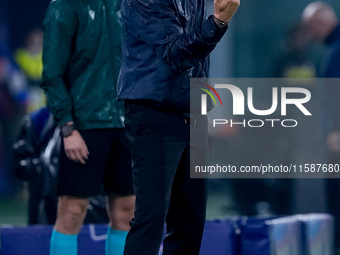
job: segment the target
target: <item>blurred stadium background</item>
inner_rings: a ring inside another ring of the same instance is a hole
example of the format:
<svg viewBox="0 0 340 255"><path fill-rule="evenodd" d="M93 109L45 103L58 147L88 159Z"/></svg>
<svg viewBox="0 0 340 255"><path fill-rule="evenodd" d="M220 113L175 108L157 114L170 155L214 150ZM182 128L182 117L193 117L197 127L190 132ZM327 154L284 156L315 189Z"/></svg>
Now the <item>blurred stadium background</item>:
<svg viewBox="0 0 340 255"><path fill-rule="evenodd" d="M211 56L211 77L246 77L250 78L265 77L282 77L286 67L282 65L292 46L292 37L299 23L302 10L311 1L307 0L275 0L242 0L240 9L230 24L228 34L218 46ZM222 218L240 214L264 214L269 213L273 210L279 213L299 213L322 212L327 211L324 190L324 180L292 180L285 183L270 183L263 181L237 181L223 179L211 181L211 189L208 204L208 219ZM29 97L30 91L36 84L31 85L27 76L19 87L0 87L5 97L0 97L0 154L0 225L10 225L21 226L27 224L27 203L28 195L24 184L13 175L11 145L15 139L19 122L24 114L39 106L41 99L36 97ZM29 32L37 28L42 28L42 23L46 9L49 4L49 0L0 0L0 59L3 63L0 67L0 78L9 81L7 86L15 86L21 82L16 82L19 76L15 76L11 70L21 71L15 61L15 53L19 48L23 48ZM302 50L304 56L311 67L309 75L315 75L313 71L317 70L324 50L323 46L316 44L305 44ZM246 146L239 143L252 143L256 145L261 145L261 139L251 139L252 135L247 133L231 134L229 146L238 145L239 151L235 149L231 155L237 157ZM290 148L295 154L302 157L309 152L302 145ZM340 16L340 5L339 0L326 0L331 5ZM286 150L278 142L277 153L278 161ZM276 194L277 185L284 185L276 198L268 194ZM213 1L207 0L208 8L208 13L212 13ZM322 148L317 148L320 152L320 159L324 158ZM253 151L249 149L247 154L251 160ZM289 139L288 134L280 134L281 137ZM288 203L284 209L277 205ZM247 204L249 208L245 208L237 204ZM237 142L237 138L244 139ZM319 136L321 134L316 126Z"/></svg>

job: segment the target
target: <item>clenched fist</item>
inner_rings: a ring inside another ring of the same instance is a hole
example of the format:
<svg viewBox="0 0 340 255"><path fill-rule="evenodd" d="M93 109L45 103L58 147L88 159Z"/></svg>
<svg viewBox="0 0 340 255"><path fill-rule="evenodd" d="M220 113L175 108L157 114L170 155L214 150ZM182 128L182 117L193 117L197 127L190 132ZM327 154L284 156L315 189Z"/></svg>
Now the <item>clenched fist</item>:
<svg viewBox="0 0 340 255"><path fill-rule="evenodd" d="M236 12L238 8L240 5L240 0L214 0L214 16L218 19L222 21L226 22L230 21L233 16Z"/></svg>

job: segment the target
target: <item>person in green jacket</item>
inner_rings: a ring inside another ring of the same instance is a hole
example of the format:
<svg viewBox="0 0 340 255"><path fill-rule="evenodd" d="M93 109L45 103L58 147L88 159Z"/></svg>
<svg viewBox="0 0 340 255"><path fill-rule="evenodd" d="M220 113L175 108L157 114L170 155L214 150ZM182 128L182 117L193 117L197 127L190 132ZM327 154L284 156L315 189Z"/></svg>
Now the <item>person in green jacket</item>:
<svg viewBox="0 0 340 255"><path fill-rule="evenodd" d="M61 130L64 149L61 154L57 193L59 197L57 218L50 242L50 255L77 255L77 236L82 226L88 204L89 197L96 195L103 185L108 197L108 213L110 221L106 243L106 255L113 255L123 254L126 235L130 227L129 222L133 216L135 198L133 194L130 151L124 129L124 115L122 102L116 101L116 84L121 62L121 44L122 32L120 16L120 0L99 0L95 1L79 0L51 0L44 22L43 69L43 77L41 85L47 96L47 104Z"/></svg>

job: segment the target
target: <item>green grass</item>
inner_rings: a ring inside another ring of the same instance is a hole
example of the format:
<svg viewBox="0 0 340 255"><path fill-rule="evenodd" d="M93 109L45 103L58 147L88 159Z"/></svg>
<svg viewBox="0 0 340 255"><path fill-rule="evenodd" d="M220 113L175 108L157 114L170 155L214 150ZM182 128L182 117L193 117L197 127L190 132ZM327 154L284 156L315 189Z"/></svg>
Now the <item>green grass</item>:
<svg viewBox="0 0 340 255"><path fill-rule="evenodd" d="M27 196L22 192L20 193L9 197L0 197L0 227L6 225L19 226L23 226L27 225Z"/></svg>

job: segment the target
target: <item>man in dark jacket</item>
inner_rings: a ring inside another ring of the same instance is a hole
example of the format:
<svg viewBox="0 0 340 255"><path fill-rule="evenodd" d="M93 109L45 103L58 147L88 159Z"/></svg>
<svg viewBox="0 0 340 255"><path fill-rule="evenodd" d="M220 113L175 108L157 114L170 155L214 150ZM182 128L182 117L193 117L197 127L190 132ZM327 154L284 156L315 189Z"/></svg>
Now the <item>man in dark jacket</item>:
<svg viewBox="0 0 340 255"><path fill-rule="evenodd" d="M132 145L133 179L136 198L135 215L131 223L131 229L127 237L124 255L142 254L146 255L157 254L162 238L164 221L167 225L167 235L164 241L164 255L194 255L199 253L205 218L206 200L205 183L204 179L191 179L189 171L189 130L191 125L198 129L206 128L206 118L198 117L190 120L190 78L206 77L208 72L208 56L227 30L228 22L239 7L239 0L215 0L215 14L205 19L205 4L203 0L159 0L155 1L145 0L122 0L122 14L124 27L122 65L118 86L118 97L125 102L125 122L128 138ZM202 143L207 144L206 138Z"/></svg>
<svg viewBox="0 0 340 255"><path fill-rule="evenodd" d="M333 9L328 5L322 2L313 2L306 7L303 13L303 21L308 28L313 38L324 43L328 47L323 61L321 66L320 77L329 78L340 78L340 26L339 21ZM322 101L324 118L323 119L324 129L326 137L326 142L328 154L328 162L331 164L340 164L340 102L339 98L340 92L340 87L338 79L326 79L322 87ZM338 250L340 250L340 207L338 195L340 191L340 182L339 177L334 178L330 177L327 181L327 185L326 196L327 196L329 212L335 216L335 244Z"/></svg>
<svg viewBox="0 0 340 255"><path fill-rule="evenodd" d="M73 0L57 0L50 3L44 23L43 65L44 64L42 87L46 92L48 106L61 129L63 148L60 158L59 173L57 192L59 196L58 212L54 230L51 239L51 255L77 255L77 237L84 219L89 198L97 194L103 184L108 197L108 211L110 222L106 244L106 254L114 255L123 253L126 234L130 228L129 222L133 215L134 201L131 172L131 159L124 128L123 108L121 102L115 101L116 95L116 83L121 61L121 35L120 0L99 0L95 1Z"/></svg>

